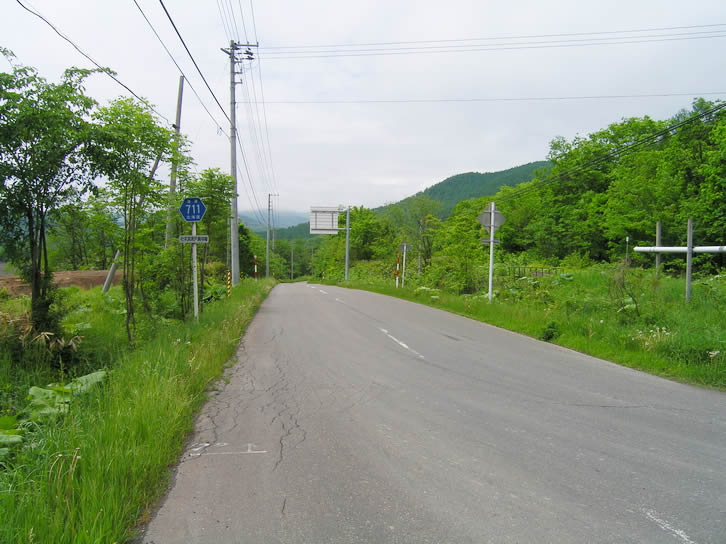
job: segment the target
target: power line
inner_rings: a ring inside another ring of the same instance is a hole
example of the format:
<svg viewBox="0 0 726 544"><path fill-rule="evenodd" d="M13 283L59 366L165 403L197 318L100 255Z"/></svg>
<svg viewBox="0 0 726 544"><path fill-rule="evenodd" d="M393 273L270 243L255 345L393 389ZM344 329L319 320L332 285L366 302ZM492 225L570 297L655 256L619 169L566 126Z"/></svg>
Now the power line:
<svg viewBox="0 0 726 544"><path fill-rule="evenodd" d="M222 7L220 3L220 0L216 0L217 5L220 16L225 33L226 36L228 40L232 40L234 38L233 37L228 27L227 22L224 16L222 11Z"/></svg>
<svg viewBox="0 0 726 544"><path fill-rule="evenodd" d="M487 37L456 39L423 40L417 41L379 42L311 45L309 44L285 46L269 46L265 49L292 49L297 50L307 48L322 48L357 47L422 44L437 43L473 42L478 41L505 40L551 38L604 35L613 34L623 34L649 32L657 32L679 30L686 30L702 28L726 27L726 23L715 23L713 24L649 28L625 30L569 33L565 33L530 35L508 36Z"/></svg>
<svg viewBox="0 0 726 544"><path fill-rule="evenodd" d="M210 118L219 130L227 136L226 132L216 120L204 103L189 79L179 65L176 60L163 41L141 7L136 0L132 0L141 13L143 17L162 46L172 61L186 81L199 102Z"/></svg>
<svg viewBox="0 0 726 544"><path fill-rule="evenodd" d="M587 169L598 165L611 159L629 154L657 142L686 125L718 112L726 107L726 102L715 106L703 112L694 115L683 121L678 122L656 132L651 135L640 139L630 144L616 148L595 159L573 168L564 171L556 175L518 190L515 189L507 195L497 199L497 202L503 202L518 198L531 192L537 191L544 186L552 184L577 174Z"/></svg>
<svg viewBox="0 0 726 544"><path fill-rule="evenodd" d="M173 19L164 4L163 0L159 0L160 3L166 15L183 45L194 65L209 91L212 95L216 103L227 119L231 124L231 119L224 109L211 88L193 56L188 48Z"/></svg>
<svg viewBox="0 0 726 544"><path fill-rule="evenodd" d="M598 95L543 97L509 97L433 99L366 99L314 100L268 100L266 104L365 104L432 103L456 103L479 102L512 102L545 101L587 100L610 99L653 98L696 96L726 95L726 91L717 91L713 92L683 93L657 93L622 95Z"/></svg>
<svg viewBox="0 0 726 544"><path fill-rule="evenodd" d="M125 89L141 102L145 104L157 115L165 120L170 125L174 125L168 118L159 112L145 99L141 97L119 79L115 75L108 67L103 67L86 53L68 37L65 35L45 17L39 13L29 8L20 1L22 0L15 0L25 10L39 18L54 30L56 34L69 43L83 56L97 67L101 72L105 74Z"/></svg>
<svg viewBox="0 0 726 544"><path fill-rule="evenodd" d="M272 56L267 58L274 60L351 57L386 56L396 56L405 55L480 52L524 50L585 47L611 45L630 45L635 44L721 38L726 37L725 33L703 36L687 36L683 37L630 39L618 38L618 41L579 43L559 43L555 42L499 44L495 44L477 47L461 48L446 47L426 48L405 48L401 50L392 49L337 51L314 51L301 54ZM274 52L267 52L268 56L279 54Z"/></svg>
<svg viewBox="0 0 726 544"><path fill-rule="evenodd" d="M260 85L260 90L262 102L262 106L267 147L270 169L271 169L273 184L275 186L275 190L277 193L277 184L276 177L272 155L272 151L270 142L269 127L266 110L264 90L260 56L258 51L258 57L256 65L258 70ZM255 41L258 43L258 36L256 27L256 23L253 4L253 0L249 0L254 36Z"/></svg>

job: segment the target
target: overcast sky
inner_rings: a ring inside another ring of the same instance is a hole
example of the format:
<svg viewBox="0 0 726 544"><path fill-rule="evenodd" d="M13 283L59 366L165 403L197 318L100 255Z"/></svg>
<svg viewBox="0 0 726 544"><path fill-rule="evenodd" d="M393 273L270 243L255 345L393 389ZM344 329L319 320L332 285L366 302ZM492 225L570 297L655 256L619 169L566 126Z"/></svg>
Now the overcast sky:
<svg viewBox="0 0 726 544"><path fill-rule="evenodd" d="M229 60L221 50L232 39L259 43L255 61L244 63L243 84L237 87L238 101L265 99L266 105L239 103L237 116L251 182L240 158L239 209L267 208L267 193L280 193L274 203L281 209L305 211L312 205L352 204L373 207L401 199L457 173L497 171L546 157L552 137L585 135L626 117L649 115L663 120L685 107L699 94L721 92L706 98L726 98L726 3L722 0L587 0L511 1L416 0L402 1L292 0L165 0L165 5L223 108L229 113ZM152 102L169 121L174 119L179 72L154 35L133 0L21 0L39 12L101 65L112 67L126 85ZM181 130L191 138L198 170L214 166L229 171L228 139L229 123L200 78L157 0L137 0L215 120L211 120L187 85L185 91ZM20 63L37 67L43 77L55 81L67 66L92 67L88 61L44 23L13 0L4 0L0 28L0 45L14 51ZM88 92L102 103L127 92L100 74L89 83ZM547 98L680 93L689 96L514 101L510 100L478 101L474 99ZM339 56L343 44L362 44L353 55ZM316 58L290 58L310 55L325 50ZM2 59L1 70L10 68Z"/></svg>

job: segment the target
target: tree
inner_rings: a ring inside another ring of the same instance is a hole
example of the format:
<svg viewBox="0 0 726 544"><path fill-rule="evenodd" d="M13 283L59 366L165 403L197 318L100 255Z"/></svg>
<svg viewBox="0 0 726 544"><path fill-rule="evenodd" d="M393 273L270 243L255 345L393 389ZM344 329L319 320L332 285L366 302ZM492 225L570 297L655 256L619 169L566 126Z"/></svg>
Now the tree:
<svg viewBox="0 0 726 544"><path fill-rule="evenodd" d="M126 328L129 342L133 343L135 334L134 293L136 279L135 272L137 252L137 229L139 222L151 211L160 209L165 202L161 184L153 177L158 163L168 157L171 149L172 132L160 125L148 104L121 97L97 111L95 117L99 124L96 132L93 158L96 170L109 178L108 189L114 203L122 214L124 229L122 244L123 260L123 286L126 303Z"/></svg>
<svg viewBox="0 0 726 544"><path fill-rule="evenodd" d="M47 330L55 327L50 311L52 300L51 290L52 272L49 264L47 243L48 215L69 200L72 195L85 191L92 185L86 158L90 134L89 115L95 105L94 100L84 94L83 82L92 71L71 68L65 71L59 84L49 83L32 68L13 64L13 53L3 49L0 51L13 66L11 73L0 73L0 206L4 212L0 218L0 226L10 258L31 286L31 319L35 330Z"/></svg>

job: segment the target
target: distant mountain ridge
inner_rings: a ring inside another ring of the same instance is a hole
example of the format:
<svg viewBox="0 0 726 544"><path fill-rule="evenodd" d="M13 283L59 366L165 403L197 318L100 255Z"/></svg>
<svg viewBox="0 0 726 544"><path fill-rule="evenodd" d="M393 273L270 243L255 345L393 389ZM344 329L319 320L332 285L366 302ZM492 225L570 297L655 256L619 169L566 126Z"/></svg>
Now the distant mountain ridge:
<svg viewBox="0 0 726 544"><path fill-rule="evenodd" d="M400 201L375 208L375 212L382 212L401 205L416 196L423 194L442 204L441 218L445 218L449 216L458 202L474 198L496 194L502 186L515 186L533 179L536 171L549 167L550 163L546 161L536 161L501 171L484 173L474 172L458 174L450 177L416 194L405 198ZM276 229L276 237L280 239L310 238L309 229L309 223L307 222Z"/></svg>
<svg viewBox="0 0 726 544"><path fill-rule="evenodd" d="M303 212L282 210L277 210L275 213L274 223L278 229L282 229L300 224L309 220L309 215ZM239 212L240 219L248 228L256 232L262 231L266 230L266 224L267 218L266 213L263 217L264 221L261 221L258 213L251 210L245 210Z"/></svg>
<svg viewBox="0 0 726 544"><path fill-rule="evenodd" d="M472 172L454 175L420 192L397 203L389 204L378 209L382 210L397 205L413 197L422 194L442 203L442 217L448 217L453 209L459 202L473 198L492 195L496 194L502 186L514 186L532 179L536 171L547 167L551 164L547 161L536 161L501 171L484 173Z"/></svg>

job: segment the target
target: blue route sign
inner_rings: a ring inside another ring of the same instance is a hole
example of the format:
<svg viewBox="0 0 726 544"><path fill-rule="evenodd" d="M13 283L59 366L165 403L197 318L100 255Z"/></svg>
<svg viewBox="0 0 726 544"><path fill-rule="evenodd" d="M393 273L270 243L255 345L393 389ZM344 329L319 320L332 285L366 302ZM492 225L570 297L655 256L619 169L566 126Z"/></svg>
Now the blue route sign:
<svg viewBox="0 0 726 544"><path fill-rule="evenodd" d="M206 206L200 198L196 197L189 197L184 199L179 209L179 210L185 221L190 222L196 222L201 221L206 211Z"/></svg>

